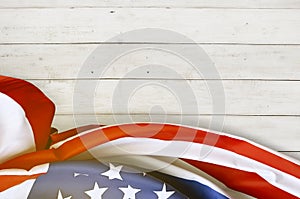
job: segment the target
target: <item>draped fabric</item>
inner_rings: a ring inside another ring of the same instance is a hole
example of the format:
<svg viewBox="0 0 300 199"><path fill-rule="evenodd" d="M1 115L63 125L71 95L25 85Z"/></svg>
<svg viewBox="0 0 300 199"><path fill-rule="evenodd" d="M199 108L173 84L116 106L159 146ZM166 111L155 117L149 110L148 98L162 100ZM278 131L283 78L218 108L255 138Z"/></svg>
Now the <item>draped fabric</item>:
<svg viewBox="0 0 300 199"><path fill-rule="evenodd" d="M0 163L4 161L17 156L21 154L33 151L45 149L49 138L51 124L54 115L55 107L52 101L46 96L35 86L23 80L4 76L0 76L0 136Z"/></svg>
<svg viewBox="0 0 300 199"><path fill-rule="evenodd" d="M300 165L299 161L283 155L265 147L243 138L227 134L194 127L163 123L135 123L106 126L93 124L57 134L50 135L50 129L55 109L54 104L35 86L25 81L0 75L0 198L55 198L60 199L69 198L115 198L143 198L176 199L187 198L198 199L205 198L217 199L236 198L240 199L259 198L282 198L287 199L300 197ZM51 146L47 147L50 140Z"/></svg>

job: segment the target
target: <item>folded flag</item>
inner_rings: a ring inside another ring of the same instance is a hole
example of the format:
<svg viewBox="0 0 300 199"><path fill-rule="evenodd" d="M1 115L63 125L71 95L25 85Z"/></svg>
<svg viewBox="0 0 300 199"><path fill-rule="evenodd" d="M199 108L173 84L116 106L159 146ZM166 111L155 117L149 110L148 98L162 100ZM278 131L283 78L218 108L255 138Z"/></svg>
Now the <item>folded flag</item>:
<svg viewBox="0 0 300 199"><path fill-rule="evenodd" d="M8 77L0 75L0 131L1 135L0 142L0 163L17 156L26 153L38 150L45 149L49 138L51 124L54 114L55 107L53 103L35 86L23 80Z"/></svg>
<svg viewBox="0 0 300 199"><path fill-rule="evenodd" d="M192 187L196 190L202 187L217 193L218 198L234 198L229 192L223 190L222 186L241 193L237 198L246 198L250 195L256 198L300 198L300 169L299 162L245 139L221 133L212 132L202 129L170 124L144 124L127 124L103 127L87 130L81 133L56 142L52 145L51 149L29 153L7 161L1 164L0 184L1 198L8 196L14 190L24 190L31 194L32 184L38 183L38 179L48 174L49 169L40 169L46 164L74 159L84 161L91 158L99 160L122 162L140 169L158 170L159 174L150 172L149 174L161 179L189 198L199 198L203 197L204 192L198 193L181 187L178 183L185 187ZM72 193L65 193L56 189L57 198L68 198ZM215 142L206 142L207 137L216 138ZM172 189L164 186L159 190L167 192ZM199 178L201 172L205 172L206 178ZM220 184L210 183L208 179L213 179ZM165 157L169 161L159 161ZM163 164L153 164L156 162L166 162ZM189 165L186 169L182 163ZM185 186L183 181L191 184ZM175 164L180 160L181 164ZM153 198L160 198L158 195Z"/></svg>

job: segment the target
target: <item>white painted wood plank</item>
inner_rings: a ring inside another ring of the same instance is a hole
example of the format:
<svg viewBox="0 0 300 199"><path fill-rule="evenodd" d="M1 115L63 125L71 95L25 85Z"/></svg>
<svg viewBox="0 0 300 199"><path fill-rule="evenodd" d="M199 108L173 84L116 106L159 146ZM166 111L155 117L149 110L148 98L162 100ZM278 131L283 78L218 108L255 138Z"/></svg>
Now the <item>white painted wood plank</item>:
<svg viewBox="0 0 300 199"><path fill-rule="evenodd" d="M90 95L95 95L95 111L98 113L112 113L114 107L119 106L123 108L119 110L114 110L115 113L127 113L127 107L131 113L146 113L151 110L154 113L162 113L163 111L168 114L182 113L182 109L186 113L193 113L197 112L197 108L193 105L196 100L198 102L198 114L207 114L218 113L212 111L212 99L206 83L208 82L201 80L189 80L188 82L175 80L152 80L146 85L139 88L146 81L142 80L121 80L122 92L118 98L114 97L119 80L80 80L79 84L88 82L86 89L80 90L79 96L80 100L80 108L79 113L84 113L91 114L90 110L87 110L87 102L83 101ZM299 115L300 105L300 81L257 81L227 80L222 82L224 87L226 114L253 115ZM71 80L38 80L30 82L35 84L53 100L57 108L57 113L65 114L69 114L73 113L73 97L75 81ZM187 91L194 92L195 99L188 97L188 92L183 92L182 88ZM132 91L126 90L129 84L138 90ZM92 86L98 84L97 90L89 91ZM126 96L126 91L132 95L129 101ZM159 109L153 109L153 106L161 106L165 110ZM183 83L187 83L187 87L181 87ZM183 96L182 103L178 100ZM215 84L218 81L209 80ZM124 100L117 102L113 100Z"/></svg>
<svg viewBox="0 0 300 199"><path fill-rule="evenodd" d="M284 153L286 155L287 155L294 158L298 160L300 160L300 152L281 152Z"/></svg>
<svg viewBox="0 0 300 199"><path fill-rule="evenodd" d="M181 33L199 43L231 43L286 44L300 44L300 11L287 9L279 10L249 9L191 9L177 8L173 9L155 8L150 9L146 8L116 8L112 14L111 9L105 8L91 8L65 9L61 8L59 9L5 9L0 11L0 43L51 43L56 42L60 43L79 42L103 42L120 33L141 28L146 28L153 27L166 29ZM135 37L122 42L139 41L139 38ZM167 38L157 42L166 42L172 38ZM145 42L148 40L142 39L141 42Z"/></svg>
<svg viewBox="0 0 300 199"><path fill-rule="evenodd" d="M222 79L275 79L296 80L300 80L300 46L254 45L200 45L214 63ZM86 59L98 46L97 44L87 44L79 45L65 44L63 45L4 45L0 46L0 73L5 75L17 77L24 79L69 79L76 78L79 71ZM127 55L114 62L109 66L110 70L105 73L102 77L109 78L118 78L122 77L130 71L140 66L144 65L159 64L164 65L175 71L184 78L193 79L204 79L194 69L182 59L171 54L160 51L150 50L142 50ZM185 52L187 45L183 45L177 44L178 48ZM170 74L161 73L160 78L169 78ZM120 44L102 44L108 48L112 45L122 45ZM142 78L152 78L151 74L148 74ZM83 77L86 78L95 77L91 74ZM131 75L130 78L137 78L142 76L137 76ZM94 68L104 66L100 64ZM109 54L102 54L102 56L108 56Z"/></svg>
<svg viewBox="0 0 300 199"><path fill-rule="evenodd" d="M282 116L225 116L223 132L247 138L256 142L262 144L275 150L284 151L300 151L300 117ZM182 117L178 115L169 115L165 117L160 115L151 115L151 119L148 115L96 115L78 115L74 121L73 115L55 115L53 126L58 128L60 132L76 127L78 123L82 125L94 124L95 117L99 123L108 125L113 124L133 122L165 122L190 125L193 126L198 126L204 128L214 129L214 127L210 126L211 116L190 116L186 115Z"/></svg>
<svg viewBox="0 0 300 199"><path fill-rule="evenodd" d="M166 0L162 1L158 0L144 1L146 0L107 0L103 1L93 0L78 1L72 0L57 1L41 0L21 1L17 0L0 0L0 8L8 8L12 7L19 8L30 8L34 7L38 8L42 8L55 7L53 8L62 7L196 7L200 8L204 7L225 8L300 8L300 0L259 0L261 1L253 0L224 0L220 1L216 0L175 0L177 1Z"/></svg>

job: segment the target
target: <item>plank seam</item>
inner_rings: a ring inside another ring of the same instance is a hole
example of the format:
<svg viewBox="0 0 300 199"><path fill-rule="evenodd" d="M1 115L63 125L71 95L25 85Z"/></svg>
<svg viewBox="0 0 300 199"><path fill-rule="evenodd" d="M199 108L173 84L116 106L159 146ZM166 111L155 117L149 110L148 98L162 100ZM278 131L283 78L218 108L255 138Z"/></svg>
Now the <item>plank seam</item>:
<svg viewBox="0 0 300 199"><path fill-rule="evenodd" d="M225 116L241 117L239 116L246 117L300 117L300 115L278 114L264 114L266 115L258 114L179 114L173 113L171 114L152 114L150 115L157 116L165 115L174 116L224 116L227 117ZM88 116L95 115L99 116L104 115L102 116L109 115L129 115L146 116L150 114L144 113L129 113L131 114L123 113L95 113L97 114L89 113L81 113L77 114L69 113L57 113L54 115L63 116L77 115Z"/></svg>
<svg viewBox="0 0 300 199"><path fill-rule="evenodd" d="M102 77L100 78L54 78L23 78L24 80L29 81L78 81L76 80L80 81L91 80L91 81L100 80L106 81L113 80L158 80L165 81L163 80L172 81L187 81L185 80L191 81L195 80L200 81L249 81L276 82L300 82L300 79L246 79L248 78L242 79L225 78L215 79L208 79L188 78L179 79L173 78L125 78L119 77L121 78L107 77Z"/></svg>
<svg viewBox="0 0 300 199"><path fill-rule="evenodd" d="M168 45L196 45L194 44L201 45L238 45L253 46L251 45L260 46L299 46L300 44L300 43L244 43L234 42L236 43L228 42L224 42L222 43L218 42L214 43L208 42L197 42L193 43L175 42L171 43L161 42L7 42L1 43L0 41L0 45L84 45L95 44L93 45L109 44L113 45L130 44L134 45L141 44L146 44L161 45L159 44Z"/></svg>
<svg viewBox="0 0 300 199"><path fill-rule="evenodd" d="M4 9L2 10L9 9L91 9L102 8L106 8L111 9L109 8L127 9L131 8L142 9L206 9L211 10L209 9L217 10L221 9L244 10L296 10L300 9L300 4L299 7L236 7L230 6L226 7L200 6L175 6L169 7L171 6L67 6L55 7L47 6L49 7L44 6L20 7L9 7L11 6L5 7L0 7L0 9Z"/></svg>

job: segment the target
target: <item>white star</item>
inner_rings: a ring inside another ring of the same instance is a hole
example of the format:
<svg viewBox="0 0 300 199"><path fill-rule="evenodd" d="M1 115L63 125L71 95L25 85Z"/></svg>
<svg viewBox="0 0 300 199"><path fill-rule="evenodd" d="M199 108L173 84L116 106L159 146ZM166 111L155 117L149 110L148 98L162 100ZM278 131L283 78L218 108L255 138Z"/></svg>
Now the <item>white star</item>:
<svg viewBox="0 0 300 199"><path fill-rule="evenodd" d="M163 187L161 191L154 191L154 192L158 197L158 199L166 199L170 197L171 195L175 193L175 191L166 191L166 185L164 182Z"/></svg>
<svg viewBox="0 0 300 199"><path fill-rule="evenodd" d="M123 187L124 188L119 188L124 194L123 199L135 199L135 194L141 190L142 189L136 189L132 187L131 187L129 184L127 188Z"/></svg>
<svg viewBox="0 0 300 199"><path fill-rule="evenodd" d="M99 188L99 186L97 182L95 182L94 188L91 190L85 191L85 193L89 196L90 196L91 199L102 199L102 196L104 193L108 188L104 187L106 188Z"/></svg>
<svg viewBox="0 0 300 199"><path fill-rule="evenodd" d="M59 190L58 193L57 199L71 199L72 196L71 196L64 198L62 195L61 190Z"/></svg>
<svg viewBox="0 0 300 199"><path fill-rule="evenodd" d="M120 174L120 172L123 166L119 166L115 167L114 165L110 163L110 165L109 163L110 168L109 170L101 174L101 175L106 176L110 179L110 180L115 179L123 180Z"/></svg>

